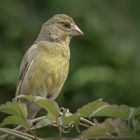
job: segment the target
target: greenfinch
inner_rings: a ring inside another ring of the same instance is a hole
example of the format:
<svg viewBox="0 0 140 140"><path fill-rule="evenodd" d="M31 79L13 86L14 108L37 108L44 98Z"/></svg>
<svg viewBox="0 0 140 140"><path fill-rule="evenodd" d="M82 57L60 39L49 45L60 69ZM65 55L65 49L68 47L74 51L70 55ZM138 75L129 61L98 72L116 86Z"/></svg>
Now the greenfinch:
<svg viewBox="0 0 140 140"><path fill-rule="evenodd" d="M20 96L21 95L28 95L45 97L51 100L55 100L56 98L59 94L68 75L69 67L70 52L69 45L70 41L73 36L83 35L83 33L77 26L72 18L64 14L59 14L55 15L46 22L44 23L38 36L36 40L33 44L27 51L24 56L21 63L19 75L19 79L17 85L16 93L16 97ZM37 105L33 103L28 101L24 101L27 106L29 117L30 118L34 118L40 109Z"/></svg>

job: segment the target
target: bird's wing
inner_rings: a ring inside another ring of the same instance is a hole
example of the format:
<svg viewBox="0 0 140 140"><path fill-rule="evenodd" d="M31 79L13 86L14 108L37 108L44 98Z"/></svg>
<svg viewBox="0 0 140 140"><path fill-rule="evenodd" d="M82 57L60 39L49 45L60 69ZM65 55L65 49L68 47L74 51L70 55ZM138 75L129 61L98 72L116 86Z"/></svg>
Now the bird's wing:
<svg viewBox="0 0 140 140"><path fill-rule="evenodd" d="M22 84L24 80L26 74L29 69L33 63L34 59L34 58L36 51L37 44L36 44L32 46L27 50L27 51L24 56L21 63L19 74L19 78L18 79L16 93L16 97L19 96L21 91L20 92L22 85Z"/></svg>

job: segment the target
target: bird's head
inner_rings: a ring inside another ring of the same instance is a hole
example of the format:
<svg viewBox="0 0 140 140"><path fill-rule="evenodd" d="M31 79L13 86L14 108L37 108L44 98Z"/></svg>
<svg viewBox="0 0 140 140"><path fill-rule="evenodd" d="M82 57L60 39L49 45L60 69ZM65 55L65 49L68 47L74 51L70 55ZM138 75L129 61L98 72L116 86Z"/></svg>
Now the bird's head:
<svg viewBox="0 0 140 140"><path fill-rule="evenodd" d="M74 36L83 35L83 33L78 27L75 23L73 19L70 17L64 14L56 14L58 15L54 15L53 17L43 24L39 37L40 37L40 39L51 41L57 42L70 41L70 39Z"/></svg>

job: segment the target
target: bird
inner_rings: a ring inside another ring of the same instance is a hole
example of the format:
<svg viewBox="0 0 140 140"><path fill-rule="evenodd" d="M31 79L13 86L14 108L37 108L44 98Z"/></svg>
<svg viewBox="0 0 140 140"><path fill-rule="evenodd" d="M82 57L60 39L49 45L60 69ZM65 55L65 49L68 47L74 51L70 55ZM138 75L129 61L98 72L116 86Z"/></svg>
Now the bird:
<svg viewBox="0 0 140 140"><path fill-rule="evenodd" d="M47 98L50 100L55 100L59 94L63 86L65 81L67 78L69 70L70 50L69 45L72 38L72 37L76 36L83 35L83 33L71 17L65 14L56 14L51 18L43 24L39 34L37 38L31 46L26 52L22 59L19 72L19 76L18 78L15 98L21 95L26 95L39 96ZM35 118L40 109L41 108L34 103L30 101L25 101L24 99L24 103L26 104L28 112L28 117L31 119Z"/></svg>

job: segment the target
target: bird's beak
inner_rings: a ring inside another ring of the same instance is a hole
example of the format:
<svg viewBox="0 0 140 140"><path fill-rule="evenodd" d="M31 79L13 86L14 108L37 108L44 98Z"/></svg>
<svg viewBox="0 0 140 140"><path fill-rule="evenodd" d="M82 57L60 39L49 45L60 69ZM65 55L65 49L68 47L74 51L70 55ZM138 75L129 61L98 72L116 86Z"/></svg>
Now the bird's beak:
<svg viewBox="0 0 140 140"><path fill-rule="evenodd" d="M79 29L77 25L72 25L70 32L70 35L73 36L84 35L84 33Z"/></svg>

